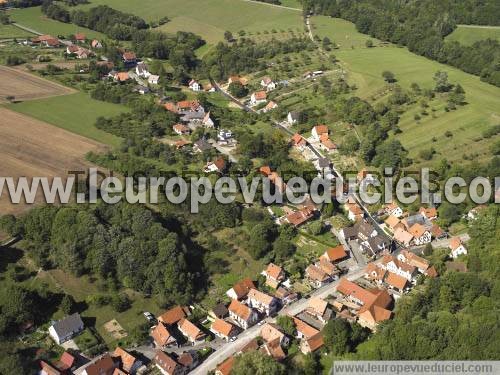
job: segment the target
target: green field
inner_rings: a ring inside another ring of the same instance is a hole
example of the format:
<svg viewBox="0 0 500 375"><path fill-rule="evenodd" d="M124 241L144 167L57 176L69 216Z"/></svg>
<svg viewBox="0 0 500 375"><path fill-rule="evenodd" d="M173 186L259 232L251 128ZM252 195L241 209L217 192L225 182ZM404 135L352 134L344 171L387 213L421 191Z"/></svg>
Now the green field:
<svg viewBox="0 0 500 375"><path fill-rule="evenodd" d="M108 5L113 8L139 16L149 21L157 21L166 15L171 21L158 29L168 32L185 31L191 31L200 35L209 43L213 43L223 40L223 35L226 30L234 32L241 30L255 32L276 29L285 29L292 28L302 30L302 13L298 11L238 0L165 0L161 1L151 0L145 0L138 6L137 2L129 0L96 0L80 7L87 8L102 4ZM296 4L296 0L289 3Z"/></svg>
<svg viewBox="0 0 500 375"><path fill-rule="evenodd" d="M7 105L10 109L30 116L91 139L107 144L115 146L120 143L120 139L110 134L100 130L94 127L95 120L100 116L108 117L116 115L126 110L123 106L94 100L90 98L88 94L80 92L74 94L24 102Z"/></svg>
<svg viewBox="0 0 500 375"><path fill-rule="evenodd" d="M60 22L55 20L49 19L42 14L40 7L29 7L31 8L15 9L8 12L12 21L18 23L23 26L30 28L40 33L47 34L51 34L55 36L59 35L63 35L65 36L79 32L85 33L87 37L94 38L103 38L103 34L72 24Z"/></svg>
<svg viewBox="0 0 500 375"><path fill-rule="evenodd" d="M0 24L0 39L22 38L26 38L34 36L34 34L30 33L15 26L11 25L6 25Z"/></svg>
<svg viewBox="0 0 500 375"><path fill-rule="evenodd" d="M320 36L322 40L326 35L330 40L331 42L336 44L339 50L342 50L356 48L365 48L366 40L371 39L375 42L375 40L369 36L357 32L354 25L350 22L342 19L323 16L317 16L313 18L312 23L313 34Z"/></svg>
<svg viewBox="0 0 500 375"><path fill-rule="evenodd" d="M446 41L456 41L462 44L467 45L471 45L475 42L480 40L491 39L495 39L500 41L500 27L490 26L463 25L459 25L451 34L446 37Z"/></svg>
<svg viewBox="0 0 500 375"><path fill-rule="evenodd" d="M397 136L410 152L410 156L415 157L420 151L432 147L449 160L461 160L464 153L478 152L478 159L484 160L490 158L489 147L493 139L481 139L481 135L484 130L500 122L500 88L481 82L479 78L446 65L441 64L411 53L405 48L388 45L382 47L366 48L361 41L362 35L357 32L351 23L350 33L345 22L330 18L328 24L325 17L320 17L318 24L316 16L312 21L316 27L315 32L321 37L327 36L332 40L343 39L358 40L358 46L354 48L340 49L333 52L347 71L350 82L358 86L357 95L364 98L369 98L384 89L385 83L380 74L385 70L393 71L401 87L408 88L412 82L416 82L423 88L433 88L433 74L439 70L447 72L451 83L460 83L465 89L467 105L451 112L446 112L436 104L435 118L428 116L418 124L414 121L412 112L405 113L401 118L400 125L402 133ZM452 138L444 138L444 133L449 130L454 134ZM337 26L341 31L339 36L336 32ZM374 40L374 45L379 45L378 41Z"/></svg>

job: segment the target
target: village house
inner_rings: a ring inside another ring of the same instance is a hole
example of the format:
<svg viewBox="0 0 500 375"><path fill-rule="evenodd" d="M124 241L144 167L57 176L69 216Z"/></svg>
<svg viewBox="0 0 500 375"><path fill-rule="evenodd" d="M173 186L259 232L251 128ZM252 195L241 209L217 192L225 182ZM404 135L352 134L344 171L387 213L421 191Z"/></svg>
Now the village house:
<svg viewBox="0 0 500 375"><path fill-rule="evenodd" d="M327 126L325 125L318 125L313 127L311 134L314 141L319 142L321 141L321 136L325 134L328 136L329 132L329 130Z"/></svg>
<svg viewBox="0 0 500 375"><path fill-rule="evenodd" d="M386 270L376 266L375 263L369 263L365 269L365 272L364 277L369 280L370 280L380 285L383 283L386 274Z"/></svg>
<svg viewBox="0 0 500 375"><path fill-rule="evenodd" d="M418 273L416 267L406 263L400 261L396 258L388 254L383 256L381 262L377 263L377 266L385 270L399 275L411 282L413 282Z"/></svg>
<svg viewBox="0 0 500 375"><path fill-rule="evenodd" d="M142 62L138 62L135 68L135 70L136 74L140 77L144 78L148 78L151 74L148 70L146 63Z"/></svg>
<svg viewBox="0 0 500 375"><path fill-rule="evenodd" d="M135 374L138 369L142 366L142 362L134 356L125 350L120 347L116 347L112 355L115 362L118 362L118 367L123 370L127 374Z"/></svg>
<svg viewBox="0 0 500 375"><path fill-rule="evenodd" d="M300 112L294 111L289 111L287 117L287 121L289 125L293 125L295 124L299 121L300 117Z"/></svg>
<svg viewBox="0 0 500 375"><path fill-rule="evenodd" d="M386 226L390 228L391 229L393 233L398 229L406 230L405 229L405 228L398 217L392 214L390 214L384 222Z"/></svg>
<svg viewBox="0 0 500 375"><path fill-rule="evenodd" d="M151 336L155 345L157 348L164 349L170 346L177 344L177 341L165 324L159 321L158 323L151 333Z"/></svg>
<svg viewBox="0 0 500 375"><path fill-rule="evenodd" d="M258 315L256 311L235 299L234 298L228 308L229 312L230 318L240 326L241 328L246 329L252 326L256 323L258 319Z"/></svg>
<svg viewBox="0 0 500 375"><path fill-rule="evenodd" d="M315 216L315 210L312 209L308 207L304 207L299 210L292 212L285 216L284 221L296 227L298 227L305 223L311 219Z"/></svg>
<svg viewBox="0 0 500 375"><path fill-rule="evenodd" d="M192 350L181 353L178 357L177 361L179 364L185 368L186 372L190 372L200 364L200 357L197 351L193 350Z"/></svg>
<svg viewBox="0 0 500 375"><path fill-rule="evenodd" d="M74 40L78 43L85 43L87 38L86 39L86 35L82 33L77 33L75 34L74 35Z"/></svg>
<svg viewBox="0 0 500 375"><path fill-rule="evenodd" d="M197 92L202 91L202 85L195 80L193 79L191 79L188 84L190 90Z"/></svg>
<svg viewBox="0 0 500 375"><path fill-rule="evenodd" d="M384 282L392 289L402 293L406 290L409 285L409 283L407 279L395 273L389 272L387 272Z"/></svg>
<svg viewBox="0 0 500 375"><path fill-rule="evenodd" d="M210 161L205 165L204 170L205 173L214 173L214 172L218 173L222 173L226 170L226 166L227 166L226 162L221 156L214 161Z"/></svg>
<svg viewBox="0 0 500 375"><path fill-rule="evenodd" d="M86 59L94 55L93 52L87 49L83 48L80 47L75 53L77 59Z"/></svg>
<svg viewBox="0 0 500 375"><path fill-rule="evenodd" d="M345 260L348 256L348 254L345 249L343 245L340 245L333 248L330 248L325 251L326 252L321 255L321 257L330 262L333 263L339 262Z"/></svg>
<svg viewBox="0 0 500 375"><path fill-rule="evenodd" d="M319 148L324 151L328 152L332 152L336 150L337 148L336 144L331 141L328 134L322 134L320 137L320 141Z"/></svg>
<svg viewBox="0 0 500 375"><path fill-rule="evenodd" d="M217 139L219 144L223 145L227 145L234 142L236 140L234 140L232 131L223 129L220 129L217 134Z"/></svg>
<svg viewBox="0 0 500 375"><path fill-rule="evenodd" d="M307 143L306 139L299 134L297 133L296 133L292 136L291 141L291 143L293 147L295 147L301 152L307 147Z"/></svg>
<svg viewBox="0 0 500 375"><path fill-rule="evenodd" d="M237 300L241 300L246 298L250 290L250 289L255 288L255 286L253 282L250 278L245 278L237 283L230 289L226 292L226 294L229 298Z"/></svg>
<svg viewBox="0 0 500 375"><path fill-rule="evenodd" d="M175 306L164 313L158 317L158 321L170 326L171 325L173 325L177 323L184 318L190 316L190 312L188 307L182 306Z"/></svg>
<svg viewBox="0 0 500 375"><path fill-rule="evenodd" d="M286 276L284 270L280 267L274 264L275 263L270 263L266 268L261 274L266 277L266 285L267 285L274 289L278 288L279 284L283 281L284 281Z"/></svg>
<svg viewBox="0 0 500 375"><path fill-rule="evenodd" d="M323 334L320 332L309 338L305 339L303 339L300 343L300 349L302 353L306 355L310 353L314 352L324 346Z"/></svg>
<svg viewBox="0 0 500 375"><path fill-rule="evenodd" d="M76 336L84 330L84 325L79 314L75 312L74 314L67 316L62 319L55 322L49 327L49 334L54 340L59 345L71 339Z"/></svg>
<svg viewBox="0 0 500 375"><path fill-rule="evenodd" d="M279 301L274 297L267 294L256 289L252 288L249 292L247 298L247 302L248 306L255 309L264 314L268 316L272 315L278 310L279 306Z"/></svg>
<svg viewBox="0 0 500 375"><path fill-rule="evenodd" d="M397 218L401 218L403 215L403 211L397 204L393 203L390 203L385 206L385 212L388 214L393 216Z"/></svg>
<svg viewBox="0 0 500 375"><path fill-rule="evenodd" d="M66 372L66 373L70 371L73 367L75 363L75 357L66 351L65 350L57 362L55 364L58 370L64 373Z"/></svg>
<svg viewBox="0 0 500 375"><path fill-rule="evenodd" d="M153 362L163 375L184 375L186 371L182 366L178 363L168 354L162 351L158 350L153 360Z"/></svg>
<svg viewBox="0 0 500 375"><path fill-rule="evenodd" d="M41 35L31 39L31 42L35 44L39 44L44 46L47 47L56 47L60 45L60 40L50 35L46 34L47 35Z"/></svg>
<svg viewBox="0 0 500 375"><path fill-rule="evenodd" d="M271 357L276 361L280 362L286 358L286 354L283 349L278 340L273 341L269 342L264 342L264 343L260 349L260 352Z"/></svg>
<svg viewBox="0 0 500 375"><path fill-rule="evenodd" d="M60 375L61 373L61 371L50 364L42 360L41 359L39 364L40 366L40 372L38 372L38 375Z"/></svg>
<svg viewBox="0 0 500 375"><path fill-rule="evenodd" d="M261 327L260 335L265 342L269 343L274 341L278 341L279 345L283 347L287 347L290 341L289 337L284 334L280 326L273 323L267 323Z"/></svg>
<svg viewBox="0 0 500 375"><path fill-rule="evenodd" d="M346 203L344 206L347 212L348 219L354 222L362 219L364 215L364 212L360 206L356 203Z"/></svg>
<svg viewBox="0 0 500 375"><path fill-rule="evenodd" d="M232 367L233 367L235 360L235 356L231 356L225 360L220 364L217 367L215 371L215 375L230 375Z"/></svg>
<svg viewBox="0 0 500 375"><path fill-rule="evenodd" d="M157 85L159 82L160 77L159 75L155 75L151 74L148 78L148 83L150 84Z"/></svg>
<svg viewBox="0 0 500 375"><path fill-rule="evenodd" d="M275 293L275 297L279 299L283 305L286 305L297 300L299 298L298 297L297 293L291 291L287 288L281 286L279 287L278 287Z"/></svg>
<svg viewBox="0 0 500 375"><path fill-rule="evenodd" d="M216 319L212 324L210 330L213 333L218 337L222 338L228 341L233 337L237 335L237 328L233 325L232 324L221 319Z"/></svg>
<svg viewBox="0 0 500 375"><path fill-rule="evenodd" d="M430 231L426 229L423 225L416 223L409 228L408 231L413 237L414 244L418 246L426 244L431 242L432 238Z"/></svg>
<svg viewBox="0 0 500 375"><path fill-rule="evenodd" d="M308 306L305 312L312 316L323 324L325 324L334 316L332 310L328 306L328 302L320 298L316 297L311 297L308 302Z"/></svg>
<svg viewBox="0 0 500 375"><path fill-rule="evenodd" d="M99 49L102 48L102 44L99 40L95 39L91 41L91 47L95 49Z"/></svg>
<svg viewBox="0 0 500 375"><path fill-rule="evenodd" d="M115 72L113 79L118 82L124 82L129 80L130 78L128 72Z"/></svg>
<svg viewBox="0 0 500 375"><path fill-rule="evenodd" d="M331 280L335 280L338 279L338 274L339 276L340 271L335 264L332 263L324 258L320 257L319 261L315 265L318 267L325 273L329 276Z"/></svg>
<svg viewBox="0 0 500 375"><path fill-rule="evenodd" d="M454 237L452 238L451 238L449 243L449 247L451 251L450 255L452 258L456 258L461 255L467 255L468 252L466 248L459 237Z"/></svg>
<svg viewBox="0 0 500 375"><path fill-rule="evenodd" d="M276 83L269 77L263 77L260 83L260 85L268 91L268 92L273 90L276 89Z"/></svg>
<svg viewBox="0 0 500 375"><path fill-rule="evenodd" d="M225 304L224 303L220 303L216 305L209 311L208 318L208 319L212 320L212 321L216 319L223 319L227 317L228 317L229 313L227 308Z"/></svg>
<svg viewBox="0 0 500 375"><path fill-rule="evenodd" d="M417 268L419 272L424 274L429 268L430 266L429 261L407 250L401 250L401 252L397 255L397 259L402 262L406 263Z"/></svg>
<svg viewBox="0 0 500 375"><path fill-rule="evenodd" d="M193 344L201 342L205 339L206 335L206 334L202 332L199 328L187 319L185 319L185 318L178 322L178 328L181 333Z"/></svg>
<svg viewBox="0 0 500 375"><path fill-rule="evenodd" d="M206 113L202 121L203 126L207 128L214 128L215 124L213 120L211 119L210 115L210 111Z"/></svg>
<svg viewBox="0 0 500 375"><path fill-rule="evenodd" d="M81 375L111 375L115 372L118 367L117 364L109 354L107 353L103 355L96 358L87 364L81 373Z"/></svg>
<svg viewBox="0 0 500 375"><path fill-rule="evenodd" d="M319 330L311 326L297 317L293 317L293 319L296 329L296 337L299 339L307 339L312 337L317 334Z"/></svg>
<svg viewBox="0 0 500 375"><path fill-rule="evenodd" d="M196 153L202 153L211 149L212 149L212 146L206 139L202 138L193 143L193 151Z"/></svg>
<svg viewBox="0 0 500 375"><path fill-rule="evenodd" d="M263 113L266 113L277 108L278 108L278 104L273 101L269 101L268 103L262 110Z"/></svg>
<svg viewBox="0 0 500 375"><path fill-rule="evenodd" d="M246 86L248 82L249 81L245 78L238 76L230 76L228 79L228 85L230 85L232 83L238 83L242 85L242 86Z"/></svg>
<svg viewBox="0 0 500 375"><path fill-rule="evenodd" d="M331 281L330 277L320 268L315 265L312 265L312 264L307 267L305 271L305 275L310 284L315 288L319 288L327 284L327 283Z"/></svg>
<svg viewBox="0 0 500 375"><path fill-rule="evenodd" d="M394 240L407 247L412 243L413 239L414 238L412 234L404 229L404 228L399 227L395 230L394 235Z"/></svg>
<svg viewBox="0 0 500 375"><path fill-rule="evenodd" d="M174 124L172 128L175 133L179 135L187 135L192 131L186 125L180 124Z"/></svg>
<svg viewBox="0 0 500 375"><path fill-rule="evenodd" d="M267 95L265 91L259 91L252 94L250 100L251 105L258 105L266 102L267 100Z"/></svg>
<svg viewBox="0 0 500 375"><path fill-rule="evenodd" d="M206 84L204 89L206 92L213 93L211 92L216 92L216 88L212 86L213 85L209 83L207 85Z"/></svg>
<svg viewBox="0 0 500 375"><path fill-rule="evenodd" d="M431 221L437 219L438 215L437 209L434 207L424 208L426 207L421 207L419 210L419 212L422 216Z"/></svg>
<svg viewBox="0 0 500 375"><path fill-rule="evenodd" d="M124 52L122 56L122 59L126 67L132 67L136 65L137 59L136 55L134 52L128 51L126 52Z"/></svg>

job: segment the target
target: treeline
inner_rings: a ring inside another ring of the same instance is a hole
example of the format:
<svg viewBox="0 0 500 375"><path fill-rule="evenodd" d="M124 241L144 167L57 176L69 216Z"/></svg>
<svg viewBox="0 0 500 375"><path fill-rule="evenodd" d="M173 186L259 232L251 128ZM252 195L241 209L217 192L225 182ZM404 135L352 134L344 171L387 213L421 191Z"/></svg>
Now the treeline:
<svg viewBox="0 0 500 375"><path fill-rule="evenodd" d="M469 73L480 76L483 81L500 87L500 68L497 63L500 56L500 42L490 39L477 42L470 46L465 46L455 42L446 42L444 38L453 31L458 23L469 23L493 25L500 25L500 4L494 0L487 1L473 0L462 1L457 0L443 1L426 0L415 2L403 2L395 0L384 1L372 0L349 1L341 0L336 1L326 0L303 0L305 10L334 17L339 17L353 22L361 33L368 34L379 39L407 46L410 51L437 61L451 65Z"/></svg>
<svg viewBox="0 0 500 375"><path fill-rule="evenodd" d="M230 74L246 73L258 70L263 70L267 68L268 60L278 55L310 50L314 50L314 45L309 39L305 38L293 38L285 40L273 40L263 43L258 44L249 39L242 39L231 45L220 43L209 53L203 58L203 67L207 75L217 80L226 79Z"/></svg>
<svg viewBox="0 0 500 375"><path fill-rule="evenodd" d="M470 229L471 240L467 244L469 254L466 259L468 270L467 274L454 271L446 271L443 261L448 251L447 249L432 255L432 259L441 273L441 277L427 280L422 291L408 295L400 300L396 306L395 318L385 323L377 333L357 348L357 352L353 355L354 359L375 360L424 360L428 359L447 360L496 360L500 358L499 313L500 270L498 266L500 259L500 225L498 218L500 213L498 207L493 205L484 211Z"/></svg>
<svg viewBox="0 0 500 375"><path fill-rule="evenodd" d="M28 242L28 253L38 266L46 268L56 267L74 275L91 274L125 287L156 296L160 304L187 303L192 299L195 289L193 280L199 277L196 269L200 262L190 256L196 257L195 251L191 246L189 256L181 234L174 232L181 229L180 223L167 225L161 216L156 215L142 205L119 204L108 205L101 202L91 206L82 205L61 207L45 206L33 209L11 226Z"/></svg>

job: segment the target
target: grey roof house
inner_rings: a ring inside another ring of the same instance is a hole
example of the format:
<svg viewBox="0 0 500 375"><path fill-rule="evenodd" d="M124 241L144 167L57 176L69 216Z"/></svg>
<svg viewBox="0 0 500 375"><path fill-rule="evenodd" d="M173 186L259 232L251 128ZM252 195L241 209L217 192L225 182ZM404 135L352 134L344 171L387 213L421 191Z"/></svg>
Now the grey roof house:
<svg viewBox="0 0 500 375"><path fill-rule="evenodd" d="M49 333L51 337L55 340L57 344L61 344L71 339L80 333L84 328L84 324L79 314L75 313L53 323L49 328Z"/></svg>

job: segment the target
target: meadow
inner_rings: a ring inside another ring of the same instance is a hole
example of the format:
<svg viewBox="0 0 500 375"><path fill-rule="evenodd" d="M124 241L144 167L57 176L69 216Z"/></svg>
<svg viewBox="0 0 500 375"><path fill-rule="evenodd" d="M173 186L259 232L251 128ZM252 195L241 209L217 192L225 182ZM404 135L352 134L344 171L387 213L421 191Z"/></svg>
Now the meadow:
<svg viewBox="0 0 500 375"><path fill-rule="evenodd" d="M26 38L34 36L34 34L28 32L17 27L13 25L8 25L0 24L0 39L24 38Z"/></svg>
<svg viewBox="0 0 500 375"><path fill-rule="evenodd" d="M10 10L8 13L12 21L26 27L43 34L62 35L66 36L72 34L83 32L89 38L98 38L102 39L104 35L95 31L69 23L65 23L50 19L43 15L40 7L31 7L27 8Z"/></svg>
<svg viewBox="0 0 500 375"><path fill-rule="evenodd" d="M439 70L448 72L449 81L454 84L459 83L465 90L467 104L454 111L445 112L443 106L436 105L435 112L417 123L412 116L417 112L409 111L402 115L399 126L402 132L396 136L410 152L410 157L416 157L421 150L427 150L431 147L448 160L462 160L464 154L471 152L477 154L474 160L488 160L491 156L489 148L494 138L484 139L480 136L486 129L500 123L500 88L481 82L479 78L456 69L410 53L407 49L373 40L375 47L367 48L362 41L368 37L358 33L353 25L337 19L321 17L313 17L314 32L322 38L326 35L333 41L346 39L352 41L353 46L332 51L340 61L343 68L347 71L350 83L358 86L357 95L366 99L379 95L386 86L381 74L385 69L394 73L398 84L407 89L414 82L423 88L434 88L433 74ZM448 138L443 135L450 130L454 136Z"/></svg>
<svg viewBox="0 0 500 375"><path fill-rule="evenodd" d="M500 41L500 27L490 26L468 25L458 25L456 29L452 33L446 37L446 41L456 41L462 44L466 45L470 45L477 41L482 40L489 39L495 39Z"/></svg>
<svg viewBox="0 0 500 375"><path fill-rule="evenodd" d="M291 28L303 29L301 12L293 10L240 0L165 0L161 1L149 0L144 0L139 8L136 2L129 0L96 0L88 4L79 7L87 8L102 4L108 5L113 8L139 16L148 21L157 21L166 15L171 21L156 29L167 32L190 31L199 34L209 43L214 43L223 40L225 30L235 33L241 30L253 32L276 29L286 29ZM290 2L290 4L297 6L296 2Z"/></svg>
<svg viewBox="0 0 500 375"><path fill-rule="evenodd" d="M114 146L119 145L121 139L94 127L95 120L100 116L108 117L116 115L127 110L124 106L98 101L90 98L88 94L81 92L74 94L24 102L8 105L8 108L80 135L84 136L102 143Z"/></svg>

